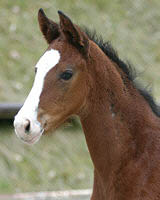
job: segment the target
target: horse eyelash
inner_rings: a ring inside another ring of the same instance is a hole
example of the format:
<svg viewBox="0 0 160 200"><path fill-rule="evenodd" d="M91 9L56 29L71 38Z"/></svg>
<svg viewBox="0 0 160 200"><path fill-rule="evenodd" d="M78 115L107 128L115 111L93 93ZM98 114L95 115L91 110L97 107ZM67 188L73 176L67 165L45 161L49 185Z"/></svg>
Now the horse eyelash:
<svg viewBox="0 0 160 200"><path fill-rule="evenodd" d="M71 77L72 79L73 74L72 70L67 70L63 72L60 74L60 79L66 80L66 81L70 79ZM63 76L68 73L69 73L71 75L69 79L65 79Z"/></svg>

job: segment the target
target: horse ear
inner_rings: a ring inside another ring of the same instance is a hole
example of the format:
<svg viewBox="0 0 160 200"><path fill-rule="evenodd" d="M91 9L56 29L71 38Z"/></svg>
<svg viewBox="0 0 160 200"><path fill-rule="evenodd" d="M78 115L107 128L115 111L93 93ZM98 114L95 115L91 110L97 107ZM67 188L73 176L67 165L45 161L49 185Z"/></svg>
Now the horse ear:
<svg viewBox="0 0 160 200"><path fill-rule="evenodd" d="M40 10L39 8L38 17L38 18L40 29L46 40L49 45L53 40L54 40L60 35L59 28L58 24L47 18L47 17L44 12L42 8Z"/></svg>
<svg viewBox="0 0 160 200"><path fill-rule="evenodd" d="M62 31L70 43L71 43L78 48L79 51L80 49L80 52L86 55L88 54L88 50L89 42L88 38L85 33L82 32L79 27L73 24L72 22L63 12L59 11L58 12L60 19L60 27Z"/></svg>

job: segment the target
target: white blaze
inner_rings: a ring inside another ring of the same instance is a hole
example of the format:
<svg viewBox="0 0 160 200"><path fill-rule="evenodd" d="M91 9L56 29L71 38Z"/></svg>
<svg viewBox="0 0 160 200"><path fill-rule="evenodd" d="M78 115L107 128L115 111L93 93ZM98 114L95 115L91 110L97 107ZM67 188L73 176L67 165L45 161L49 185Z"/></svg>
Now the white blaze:
<svg viewBox="0 0 160 200"><path fill-rule="evenodd" d="M56 50L50 49L52 50L47 51L40 59L36 65L37 71L35 78L35 80L32 88L30 93L25 102L24 106L28 111L28 107L30 111L36 111L37 107L38 109L39 99L43 88L44 80L46 75L49 71L52 68L59 62L60 56L59 52Z"/></svg>
<svg viewBox="0 0 160 200"><path fill-rule="evenodd" d="M60 59L60 55L59 51L52 49L47 51L46 51L42 57L40 59L36 65L37 71L33 85L33 86L23 106L16 116L15 119L14 123L16 131L16 134L19 130L20 132L20 128L18 131L18 127L22 127L22 125L24 122L24 120L28 119L31 123L31 131L33 131L33 135L35 135L34 133L38 132L40 128L40 124L37 120L37 111L39 103L41 93L43 89L44 81L46 75L50 70L51 69L57 65Z"/></svg>

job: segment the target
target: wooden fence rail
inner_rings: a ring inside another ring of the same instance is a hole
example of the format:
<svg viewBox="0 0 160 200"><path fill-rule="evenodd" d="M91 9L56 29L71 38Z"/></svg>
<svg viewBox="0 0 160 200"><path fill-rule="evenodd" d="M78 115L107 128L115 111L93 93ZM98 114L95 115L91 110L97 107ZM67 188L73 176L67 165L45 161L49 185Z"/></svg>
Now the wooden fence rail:
<svg viewBox="0 0 160 200"><path fill-rule="evenodd" d="M18 103L0 103L0 120L2 120L13 119L16 114L22 106L24 104Z"/></svg>

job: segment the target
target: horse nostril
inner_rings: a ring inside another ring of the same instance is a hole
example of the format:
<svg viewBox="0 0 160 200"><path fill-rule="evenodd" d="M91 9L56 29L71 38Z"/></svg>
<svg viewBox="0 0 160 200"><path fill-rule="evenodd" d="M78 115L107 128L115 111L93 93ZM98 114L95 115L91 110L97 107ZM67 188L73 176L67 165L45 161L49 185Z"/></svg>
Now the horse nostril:
<svg viewBox="0 0 160 200"><path fill-rule="evenodd" d="M27 118L25 125L24 124L25 133L29 134L30 128L30 122Z"/></svg>

